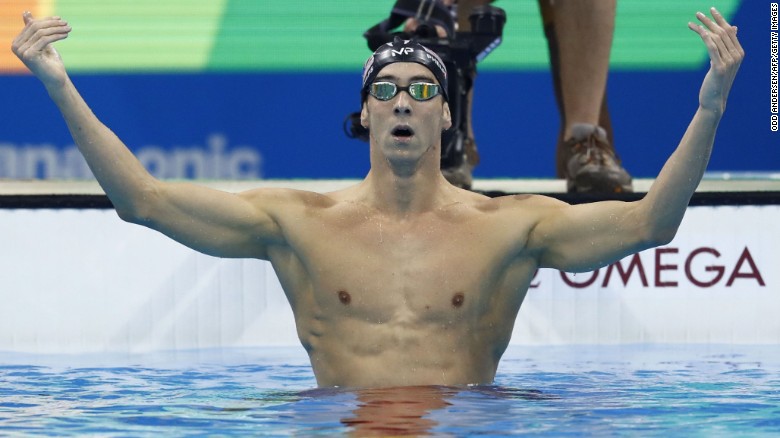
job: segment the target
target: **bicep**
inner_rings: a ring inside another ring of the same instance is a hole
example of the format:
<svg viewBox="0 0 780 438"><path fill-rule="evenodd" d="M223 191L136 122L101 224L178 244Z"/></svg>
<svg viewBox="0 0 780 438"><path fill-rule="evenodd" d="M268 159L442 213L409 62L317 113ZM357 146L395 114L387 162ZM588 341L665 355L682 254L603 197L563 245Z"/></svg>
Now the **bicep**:
<svg viewBox="0 0 780 438"><path fill-rule="evenodd" d="M283 201L283 196L276 190L258 190L237 194L225 192L201 186L185 183L161 183L149 195L138 215L131 221L154 229L191 248L209 255L221 257L244 257L267 258L266 251L268 246L281 239L282 233L272 214L274 207Z"/></svg>
<svg viewBox="0 0 780 438"><path fill-rule="evenodd" d="M649 247L644 219L638 203L610 201L576 205L563 204L549 210L542 215L529 237L529 247L537 251L540 266L571 272L581 272L596 269L614 262L626 256Z"/></svg>

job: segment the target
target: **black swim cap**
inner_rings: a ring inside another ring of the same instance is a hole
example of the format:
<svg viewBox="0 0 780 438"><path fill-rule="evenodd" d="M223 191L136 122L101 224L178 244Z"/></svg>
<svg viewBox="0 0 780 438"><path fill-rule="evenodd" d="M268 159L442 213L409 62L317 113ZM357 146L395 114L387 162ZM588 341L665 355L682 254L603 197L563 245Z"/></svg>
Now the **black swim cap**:
<svg viewBox="0 0 780 438"><path fill-rule="evenodd" d="M382 69L389 64L400 62L413 62L423 65L431 71L439 83L444 100L448 101L447 86L447 71L441 58L433 51L413 40L404 40L396 36L393 42L382 45L371 55L365 63L363 68L361 98L365 102L369 87Z"/></svg>

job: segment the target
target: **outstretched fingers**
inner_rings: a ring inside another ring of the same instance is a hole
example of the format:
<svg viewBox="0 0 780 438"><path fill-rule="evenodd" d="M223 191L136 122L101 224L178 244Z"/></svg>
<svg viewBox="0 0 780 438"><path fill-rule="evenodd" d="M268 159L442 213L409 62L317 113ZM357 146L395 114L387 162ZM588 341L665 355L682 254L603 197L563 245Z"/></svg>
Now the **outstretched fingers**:
<svg viewBox="0 0 780 438"><path fill-rule="evenodd" d="M37 52L43 51L49 44L62 40L68 37L68 32L66 31L64 32L51 30L47 30L40 33L38 37L30 47L30 50Z"/></svg>
<svg viewBox="0 0 780 438"><path fill-rule="evenodd" d="M63 28L60 26L52 27L38 29L21 47L23 51L29 51L34 53L43 51L49 44L67 38L70 29Z"/></svg>
<svg viewBox="0 0 780 438"><path fill-rule="evenodd" d="M705 44L708 50L709 56L713 63L719 65L723 62L720 55L720 51L717 44L712 36L702 25L698 25L691 22L688 22L688 27L699 35Z"/></svg>
<svg viewBox="0 0 780 438"><path fill-rule="evenodd" d="M744 56L744 51L737 37L737 27L730 25L716 8L712 7L711 10L712 15L718 25L724 30L723 37L727 47L734 57Z"/></svg>
<svg viewBox="0 0 780 438"><path fill-rule="evenodd" d="M733 66L738 66L744 56L744 51L736 36L736 27L730 25L716 8L711 8L712 19L700 12L696 14L697 19L703 24L697 25L693 23L688 24L689 28L699 34L707 47L714 66L721 68Z"/></svg>
<svg viewBox="0 0 780 438"><path fill-rule="evenodd" d="M737 72L744 57L744 51L736 36L736 27L730 25L718 10L711 7L712 19L699 12L695 15L701 24L688 23L688 27L701 37L707 48L711 62L710 69L706 75L699 94L700 107L721 113L725 108L727 98Z"/></svg>
<svg viewBox="0 0 780 438"><path fill-rule="evenodd" d="M66 38L71 30L71 27L59 17L49 17L37 20L33 18L29 11L22 15L26 26L15 39L12 44L12 49L14 53L21 58L28 58L44 50L49 44Z"/></svg>

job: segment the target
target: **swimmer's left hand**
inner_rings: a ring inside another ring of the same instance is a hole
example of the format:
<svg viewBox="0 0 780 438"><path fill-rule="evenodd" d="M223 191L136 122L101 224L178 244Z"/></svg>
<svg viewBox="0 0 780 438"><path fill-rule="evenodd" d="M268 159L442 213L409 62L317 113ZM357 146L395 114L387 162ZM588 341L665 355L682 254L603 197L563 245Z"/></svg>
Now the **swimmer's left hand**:
<svg viewBox="0 0 780 438"><path fill-rule="evenodd" d="M721 113L725 110L726 101L734 79L745 55L744 51L737 38L737 28L729 24L717 9L711 8L712 19L700 12L696 14L697 19L704 25L699 25L689 22L688 27L693 31L700 35L707 48L711 62L709 70L703 82L699 97L701 107L710 110Z"/></svg>

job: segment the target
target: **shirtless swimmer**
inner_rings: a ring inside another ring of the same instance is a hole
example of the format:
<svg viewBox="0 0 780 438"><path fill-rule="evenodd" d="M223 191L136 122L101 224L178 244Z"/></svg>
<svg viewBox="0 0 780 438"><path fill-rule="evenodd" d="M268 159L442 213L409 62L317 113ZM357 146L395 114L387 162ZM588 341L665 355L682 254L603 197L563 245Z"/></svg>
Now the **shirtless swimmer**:
<svg viewBox="0 0 780 438"><path fill-rule="evenodd" d="M515 320L536 269L545 267L569 271L589 271L639 251L669 242L676 233L690 199L705 170L730 88L744 55L732 26L713 8L712 19L697 13L701 25L688 24L705 43L712 63L699 93L699 106L680 143L643 199L635 202L608 201L574 206L543 196L510 196L492 199L449 185L439 170L440 132L451 124L446 92L446 73L436 55L415 43L399 41L379 48L365 65L361 122L370 129L370 170L363 181L344 190L323 194L284 189L255 189L235 195L191 184L160 181L152 177L126 147L92 112L77 92L52 44L67 37L71 28L58 17L38 19L24 13L25 27L13 42L13 51L42 82L61 112L78 147L122 219L157 230L198 251L218 257L249 257L271 261L295 314L298 336L308 353L319 386L357 387L492 384L500 358L509 342Z"/></svg>

